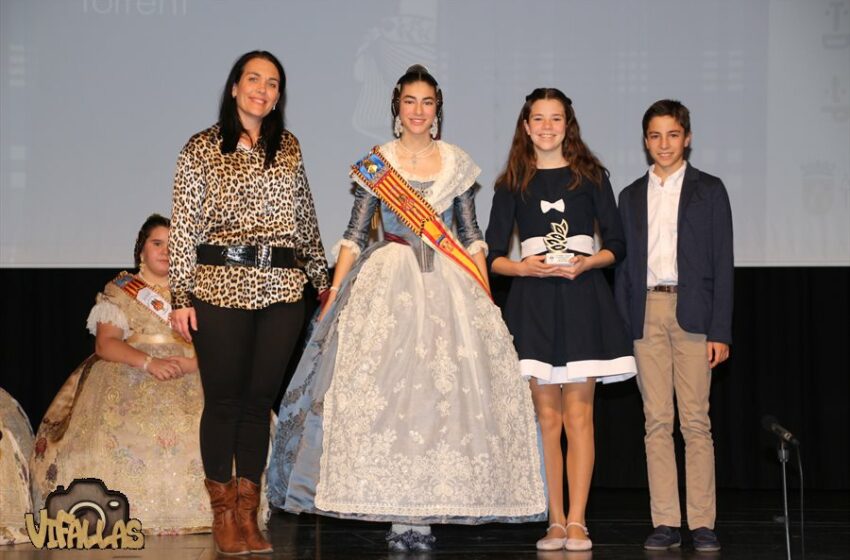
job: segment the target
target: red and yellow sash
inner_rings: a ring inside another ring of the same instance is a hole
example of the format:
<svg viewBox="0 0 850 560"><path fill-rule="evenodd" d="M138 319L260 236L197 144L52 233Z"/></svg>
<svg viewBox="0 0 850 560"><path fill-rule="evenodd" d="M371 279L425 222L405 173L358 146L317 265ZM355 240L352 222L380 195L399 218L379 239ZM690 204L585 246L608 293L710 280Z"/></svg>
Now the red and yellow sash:
<svg viewBox="0 0 850 560"><path fill-rule="evenodd" d="M490 297L488 286L480 271L466 251L450 232L431 205L416 191L406 181L388 162L376 145L369 154L352 166L351 177L383 202L407 226L428 245L448 258L472 276Z"/></svg>
<svg viewBox="0 0 850 560"><path fill-rule="evenodd" d="M113 280L113 283L129 296L150 311L168 325L171 308L171 304L155 291L142 281L129 274L124 274Z"/></svg>

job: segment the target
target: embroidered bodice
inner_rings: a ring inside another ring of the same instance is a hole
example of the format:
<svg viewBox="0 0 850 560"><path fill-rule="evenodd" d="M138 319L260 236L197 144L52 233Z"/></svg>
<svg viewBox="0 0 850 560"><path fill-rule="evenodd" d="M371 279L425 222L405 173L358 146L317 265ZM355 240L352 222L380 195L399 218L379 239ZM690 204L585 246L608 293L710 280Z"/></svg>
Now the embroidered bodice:
<svg viewBox="0 0 850 560"><path fill-rule="evenodd" d="M475 193L475 180L480 170L466 153L455 146L438 141L443 167L433 180L424 182L408 179L409 184L426 199L439 214L442 221L450 228L454 225L458 239L471 253L486 248L476 215L474 199ZM418 253L422 254L421 262L423 271L431 269L427 264L433 260L432 250L426 247L423 251L421 240L406 227L393 212L362 187L357 186L354 193L355 199L349 223L341 243L359 253L368 244L371 219L379 203L384 232L403 238ZM393 142L381 146L382 152L390 163L398 169Z"/></svg>

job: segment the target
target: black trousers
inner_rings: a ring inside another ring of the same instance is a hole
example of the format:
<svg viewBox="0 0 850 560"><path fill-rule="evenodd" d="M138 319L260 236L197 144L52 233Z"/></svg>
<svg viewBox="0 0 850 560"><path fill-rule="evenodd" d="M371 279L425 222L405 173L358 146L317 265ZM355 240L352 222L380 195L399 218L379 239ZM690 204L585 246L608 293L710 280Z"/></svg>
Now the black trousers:
<svg viewBox="0 0 850 560"><path fill-rule="evenodd" d="M219 482L227 482L232 478L234 458L237 476L259 483L266 464L270 430L270 411L283 382L287 365L302 328L305 311L304 299L294 303L278 303L257 311L219 307L194 298L193 303L197 315L198 331L192 334L198 359L205 402L200 427L200 449L206 477Z"/></svg>

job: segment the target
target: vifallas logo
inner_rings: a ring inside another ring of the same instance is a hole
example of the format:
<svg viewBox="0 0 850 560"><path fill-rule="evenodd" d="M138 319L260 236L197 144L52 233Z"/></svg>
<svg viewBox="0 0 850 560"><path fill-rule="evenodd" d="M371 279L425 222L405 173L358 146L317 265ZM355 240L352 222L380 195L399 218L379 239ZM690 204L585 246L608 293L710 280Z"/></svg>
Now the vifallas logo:
<svg viewBox="0 0 850 560"><path fill-rule="evenodd" d="M45 502L46 507L40 510L38 522L36 526L34 513L25 514L26 529L33 546L38 549L140 549L145 547L141 521L130 518L130 505L125 495L119 491L109 490L99 478L74 479L67 489L61 486L49 494Z"/></svg>

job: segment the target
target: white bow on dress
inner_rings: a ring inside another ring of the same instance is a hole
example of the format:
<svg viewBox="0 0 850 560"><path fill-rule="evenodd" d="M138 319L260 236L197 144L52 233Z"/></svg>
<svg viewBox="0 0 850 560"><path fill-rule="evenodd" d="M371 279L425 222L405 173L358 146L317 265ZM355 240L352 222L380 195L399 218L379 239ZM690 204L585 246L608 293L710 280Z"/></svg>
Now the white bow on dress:
<svg viewBox="0 0 850 560"><path fill-rule="evenodd" d="M560 199L554 202L550 202L543 200L540 201L541 210L544 214L554 209L562 213L564 212L565 206L563 199Z"/></svg>

